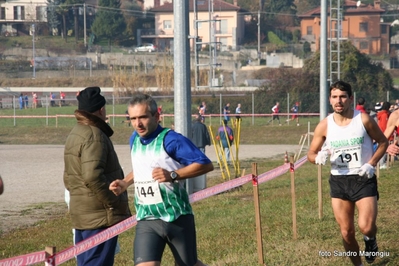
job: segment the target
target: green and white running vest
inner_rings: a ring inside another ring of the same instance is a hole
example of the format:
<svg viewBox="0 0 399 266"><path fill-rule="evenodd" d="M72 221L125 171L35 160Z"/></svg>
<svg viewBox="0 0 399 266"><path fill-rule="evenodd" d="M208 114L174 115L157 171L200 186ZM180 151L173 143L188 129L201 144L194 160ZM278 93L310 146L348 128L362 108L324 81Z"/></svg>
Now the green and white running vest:
<svg viewBox="0 0 399 266"><path fill-rule="evenodd" d="M187 192L184 187L183 181L177 183L169 182L157 183L152 177L152 173L153 169L159 167L170 171L180 169L182 165L170 157L166 152L163 144L165 136L169 129L165 129L150 143L144 146L140 141L139 136L135 137L131 151L132 164L134 176L136 220L151 220L160 219L167 222L171 222L175 220L181 215L192 214L192 210Z"/></svg>

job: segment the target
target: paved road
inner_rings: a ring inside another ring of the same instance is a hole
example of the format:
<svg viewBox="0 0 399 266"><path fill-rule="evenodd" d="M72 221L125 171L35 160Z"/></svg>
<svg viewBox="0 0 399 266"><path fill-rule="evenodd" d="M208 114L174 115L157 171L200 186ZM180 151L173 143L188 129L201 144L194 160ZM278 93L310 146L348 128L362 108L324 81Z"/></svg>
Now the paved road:
<svg viewBox="0 0 399 266"><path fill-rule="evenodd" d="M63 145L0 145L0 175L2 176L5 186L4 194L0 196L0 217L4 214L24 209L33 204L48 202L62 202L64 199L64 187L62 178L64 165L63 164ZM268 158L280 156L283 161L285 151L291 154L298 152L300 146L294 145L241 145L239 151L239 159ZM126 174L131 171L131 165L128 145L116 145L115 147L121 164ZM212 161L216 161L215 152L213 146L206 148L206 153Z"/></svg>

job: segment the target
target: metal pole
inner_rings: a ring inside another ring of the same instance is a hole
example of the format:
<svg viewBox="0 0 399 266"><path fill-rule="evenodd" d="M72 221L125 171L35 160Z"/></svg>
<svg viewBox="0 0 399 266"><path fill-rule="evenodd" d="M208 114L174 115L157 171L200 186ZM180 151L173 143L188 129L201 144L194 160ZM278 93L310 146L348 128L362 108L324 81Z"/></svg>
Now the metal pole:
<svg viewBox="0 0 399 266"><path fill-rule="evenodd" d="M84 46L87 47L87 43L86 30L86 5L84 2L83 7L84 25Z"/></svg>
<svg viewBox="0 0 399 266"><path fill-rule="evenodd" d="M190 51L188 34L189 36L189 5L188 1L173 1L174 25L175 25L174 34L174 54L173 52L175 70L174 73L174 94L175 130L185 136L188 137L191 130L191 92L190 69ZM192 190L193 186L193 180L188 179L186 183L186 188L189 194Z"/></svg>
<svg viewBox="0 0 399 266"><path fill-rule="evenodd" d="M261 61L260 55L261 51L260 53L260 25L261 9L262 7L261 0L259 0L259 4L258 17L258 25L257 23L258 29L258 55L257 53L258 57L258 65L260 65L260 59Z"/></svg>
<svg viewBox="0 0 399 266"><path fill-rule="evenodd" d="M321 0L321 23L320 46L320 120L324 119L327 115L327 0Z"/></svg>
<svg viewBox="0 0 399 266"><path fill-rule="evenodd" d="M32 24L32 41L33 45L32 58L33 76L33 78L34 80L36 76L35 71L35 24Z"/></svg>
<svg viewBox="0 0 399 266"><path fill-rule="evenodd" d="M48 126L48 115L49 111L48 113L49 104L48 97L46 94L46 126Z"/></svg>
<svg viewBox="0 0 399 266"><path fill-rule="evenodd" d="M14 126L16 126L16 99L14 95L13 98L13 108L14 122Z"/></svg>
<svg viewBox="0 0 399 266"><path fill-rule="evenodd" d="M254 93L252 93L252 125L254 125L254 108L255 102L254 104L255 98L254 97Z"/></svg>
<svg viewBox="0 0 399 266"><path fill-rule="evenodd" d="M220 94L220 118L219 116L220 120L219 124L221 125L222 123L222 113L223 109L222 98L222 94Z"/></svg>

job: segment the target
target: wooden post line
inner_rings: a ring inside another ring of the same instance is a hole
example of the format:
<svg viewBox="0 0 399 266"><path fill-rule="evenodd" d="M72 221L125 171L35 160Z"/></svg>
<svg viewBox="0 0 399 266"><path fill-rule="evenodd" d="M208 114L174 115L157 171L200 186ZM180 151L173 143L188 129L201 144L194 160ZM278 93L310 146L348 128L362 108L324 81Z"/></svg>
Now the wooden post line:
<svg viewBox="0 0 399 266"><path fill-rule="evenodd" d="M292 208L293 232L293 239L297 239L297 229L296 204L295 185L295 177L294 162L294 158L292 155L290 158L290 163L291 181L291 188L292 204Z"/></svg>
<svg viewBox="0 0 399 266"><path fill-rule="evenodd" d="M322 190L322 165L317 165L318 169L318 199L319 215L319 219L322 219L323 215L323 207Z"/></svg>
<svg viewBox="0 0 399 266"><path fill-rule="evenodd" d="M56 255L56 247L52 246L46 246L45 248L46 258L48 258L54 255L55 253ZM45 266L52 266L56 265L55 262L55 258L52 258L49 262L45 262Z"/></svg>
<svg viewBox="0 0 399 266"><path fill-rule="evenodd" d="M252 163L252 175L253 187L254 203L255 211L256 231L257 239L258 257L258 261L259 265L264 265L263 253L262 232L261 223L260 210L259 199L258 180L257 165L256 163Z"/></svg>

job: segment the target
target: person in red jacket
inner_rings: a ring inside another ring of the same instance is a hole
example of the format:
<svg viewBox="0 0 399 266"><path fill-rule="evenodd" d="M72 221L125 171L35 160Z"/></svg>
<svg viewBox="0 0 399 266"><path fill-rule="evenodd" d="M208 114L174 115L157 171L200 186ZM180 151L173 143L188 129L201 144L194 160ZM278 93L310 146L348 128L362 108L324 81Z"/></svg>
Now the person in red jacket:
<svg viewBox="0 0 399 266"><path fill-rule="evenodd" d="M357 100L357 104L355 109L360 111L362 113L366 113L365 104L366 101L365 100L363 97L361 97Z"/></svg>
<svg viewBox="0 0 399 266"><path fill-rule="evenodd" d="M388 102L383 102L383 103L379 112L377 113L378 125L382 132L386 132L385 131L387 127L388 121L390 115L390 111L389 111L391 104ZM385 155L381 158L379 162L380 164L380 169L386 169L386 163L387 155L385 152ZM387 140L391 140L392 136L387 138L389 139Z"/></svg>
<svg viewBox="0 0 399 266"><path fill-rule="evenodd" d="M378 125L380 128L382 132L384 132L387 126L388 120L390 114L389 109L391 104L388 102L383 102L383 103L379 112L377 113Z"/></svg>

